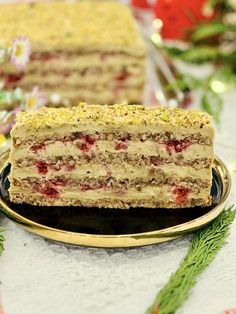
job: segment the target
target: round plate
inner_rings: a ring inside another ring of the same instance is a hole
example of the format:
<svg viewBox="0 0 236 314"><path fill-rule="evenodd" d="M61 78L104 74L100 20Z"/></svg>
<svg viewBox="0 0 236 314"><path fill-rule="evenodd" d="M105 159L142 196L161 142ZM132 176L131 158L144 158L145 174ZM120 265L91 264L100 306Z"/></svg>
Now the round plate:
<svg viewBox="0 0 236 314"><path fill-rule="evenodd" d="M8 177L11 166L7 163L9 152L7 152L0 157L0 204L2 207L2 212L11 219L27 230L43 237L71 244L98 247L127 247L147 245L167 241L188 233L207 224L219 215L223 209L231 187L231 181L230 176L225 165L219 158L215 158L213 172L213 181L211 194L213 198L213 204L209 207L201 207L178 209L169 209L161 208L155 209L143 208L139 208L127 210L107 209L76 207L40 207L23 204L14 204L9 201L8 192L9 184Z"/></svg>

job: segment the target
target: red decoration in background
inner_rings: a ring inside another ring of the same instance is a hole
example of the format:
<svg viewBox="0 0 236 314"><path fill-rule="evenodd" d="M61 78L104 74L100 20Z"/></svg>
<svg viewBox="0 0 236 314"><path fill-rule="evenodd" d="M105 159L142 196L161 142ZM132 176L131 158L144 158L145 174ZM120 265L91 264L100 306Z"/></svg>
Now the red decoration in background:
<svg viewBox="0 0 236 314"><path fill-rule="evenodd" d="M144 9L148 9L152 8L155 1L151 0L131 0L131 4L135 7L136 7Z"/></svg>
<svg viewBox="0 0 236 314"><path fill-rule="evenodd" d="M4 314L3 308L1 300L1 297L0 299L0 314Z"/></svg>
<svg viewBox="0 0 236 314"><path fill-rule="evenodd" d="M226 310L222 313L220 314L236 314L236 308L234 309L230 309Z"/></svg>
<svg viewBox="0 0 236 314"><path fill-rule="evenodd" d="M207 1L205 0L157 0L155 6L155 16L163 21L163 27L161 33L164 39L185 39L187 38L186 34L189 29L193 28L197 23L213 19L215 15L214 13L204 12L204 7Z"/></svg>

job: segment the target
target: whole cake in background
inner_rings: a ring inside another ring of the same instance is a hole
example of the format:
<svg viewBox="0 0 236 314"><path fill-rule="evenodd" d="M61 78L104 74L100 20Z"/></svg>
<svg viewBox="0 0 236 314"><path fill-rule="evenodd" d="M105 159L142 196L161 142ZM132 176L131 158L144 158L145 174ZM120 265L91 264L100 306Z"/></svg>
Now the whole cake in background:
<svg viewBox="0 0 236 314"><path fill-rule="evenodd" d="M170 208L202 206L207 206L211 204L212 167L214 156L213 146L214 134L210 117L205 113L196 110L188 111L155 107L146 108L136 105L131 106L127 105L87 105L83 103L76 107L70 108L45 108L35 112L26 112L18 113L16 123L11 132L13 143L10 155L11 171L9 178L10 182L10 201L17 203L26 203L43 206L76 206L114 208L146 207L153 208L163 207Z"/></svg>
<svg viewBox="0 0 236 314"><path fill-rule="evenodd" d="M146 72L145 66L146 48L135 21L128 7L116 2L96 1L82 1L77 3L58 2L6 5L0 5L1 26L0 31L0 44L7 46L15 37L24 36L31 40L33 48L31 60L24 72L15 73L15 69L9 64L1 67L1 76L4 80L7 88L21 87L26 91L31 90L33 86L37 85L46 93L50 104L55 105L62 104L66 106L75 101L85 101L89 103L111 104L116 102L137 103L142 103Z"/></svg>

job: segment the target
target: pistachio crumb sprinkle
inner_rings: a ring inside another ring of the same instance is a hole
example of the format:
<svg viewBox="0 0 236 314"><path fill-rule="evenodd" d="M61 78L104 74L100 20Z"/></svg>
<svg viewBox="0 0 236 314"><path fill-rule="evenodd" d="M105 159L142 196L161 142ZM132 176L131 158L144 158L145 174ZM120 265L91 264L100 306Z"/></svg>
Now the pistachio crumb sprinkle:
<svg viewBox="0 0 236 314"><path fill-rule="evenodd" d="M88 105L85 103L80 103L78 106L70 108L43 108L34 112L21 112L17 114L16 125L24 125L25 127L37 130L66 124L81 125L92 125L92 124L104 126L118 127L128 125L132 125L141 126L145 125L156 126L165 124L187 128L192 127L202 128L205 125L211 124L211 118L207 113L196 110L186 110L175 108L169 108L158 106L146 108L140 105L121 105L117 104L113 105Z"/></svg>

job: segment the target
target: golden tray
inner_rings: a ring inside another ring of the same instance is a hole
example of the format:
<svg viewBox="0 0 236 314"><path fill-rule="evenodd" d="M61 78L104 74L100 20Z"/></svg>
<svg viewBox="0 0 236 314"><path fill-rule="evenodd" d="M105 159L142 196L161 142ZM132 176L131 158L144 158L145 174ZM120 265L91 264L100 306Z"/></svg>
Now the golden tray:
<svg viewBox="0 0 236 314"><path fill-rule="evenodd" d="M9 202L7 190L9 185L7 178L10 168L8 161L9 152L5 152L0 158L0 209L3 214L28 231L46 238L70 244L95 247L104 247L111 248L141 246L153 244L171 240L191 232L202 227L214 219L221 213L225 206L231 187L231 179L228 171L224 163L217 156L214 161L213 174L213 183L212 192L213 202L212 206L203 208L199 207L180 209L152 209L144 208L125 210L120 210L74 207L39 207L23 204L18 205Z"/></svg>

